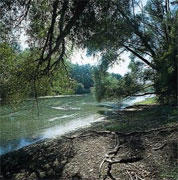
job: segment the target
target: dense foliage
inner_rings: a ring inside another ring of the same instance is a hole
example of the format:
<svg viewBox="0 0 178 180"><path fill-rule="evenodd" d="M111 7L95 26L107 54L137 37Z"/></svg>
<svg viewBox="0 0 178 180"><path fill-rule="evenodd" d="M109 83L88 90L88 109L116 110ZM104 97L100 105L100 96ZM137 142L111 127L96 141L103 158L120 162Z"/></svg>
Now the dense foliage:
<svg viewBox="0 0 178 180"><path fill-rule="evenodd" d="M92 70L92 66L91 66L88 64L85 65L71 64L71 72L70 74L71 78L75 80L77 84L77 86L75 90L76 95L77 94L90 93L91 87L93 87L94 82L93 84Z"/></svg>
<svg viewBox="0 0 178 180"><path fill-rule="evenodd" d="M140 96L153 93L153 89L151 84L150 83L147 78L147 75L145 70L143 70L143 63L139 62L131 61L129 68L130 71L123 76L121 76L118 74L110 74L107 72L102 70L100 65L97 69L96 67L94 73L95 90L95 94L98 101L100 101L103 99L118 99L118 100L132 96Z"/></svg>
<svg viewBox="0 0 178 180"><path fill-rule="evenodd" d="M17 51L12 47L6 43L0 43L0 54L1 58L0 65L1 72L0 81L0 93L1 103L7 102L15 104L21 101L25 98L29 97L33 97L37 98L37 96L47 95L64 94L69 94L74 93L75 84L73 80L69 80L68 76L62 67L60 71L56 71L50 76L40 76L37 72L37 64L35 60L39 52L35 51L26 50L22 52L21 51Z"/></svg>
<svg viewBox="0 0 178 180"><path fill-rule="evenodd" d="M12 47L6 43L0 43L0 55L2 59L0 63L1 74L0 79L0 98L2 103L7 102L14 104L19 102L25 98L29 97L33 97L49 95L72 94L78 94L89 93L91 87L93 87L92 71L92 67L89 65L84 65L72 64L66 61L67 66L59 65L60 71L55 71L49 76L41 76L36 72L37 64L35 61L38 52L28 50L21 51L17 51Z"/></svg>

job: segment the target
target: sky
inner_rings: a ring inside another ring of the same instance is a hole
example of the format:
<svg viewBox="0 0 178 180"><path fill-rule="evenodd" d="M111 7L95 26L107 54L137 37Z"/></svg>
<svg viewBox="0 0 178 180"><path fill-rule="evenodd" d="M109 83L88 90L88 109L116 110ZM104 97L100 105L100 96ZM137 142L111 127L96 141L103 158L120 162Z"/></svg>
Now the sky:
<svg viewBox="0 0 178 180"><path fill-rule="evenodd" d="M93 65L97 65L99 61L100 57L99 55L94 57L92 56L86 56L87 52L86 48L85 50L80 49L78 50L74 50L73 55L71 57L71 61L72 63L76 63L80 65L89 64ZM120 62L116 62L113 66L109 68L108 72L117 73L122 75L122 76L128 72L128 66L130 61L128 56L130 56L126 53L123 53L121 56L122 61Z"/></svg>

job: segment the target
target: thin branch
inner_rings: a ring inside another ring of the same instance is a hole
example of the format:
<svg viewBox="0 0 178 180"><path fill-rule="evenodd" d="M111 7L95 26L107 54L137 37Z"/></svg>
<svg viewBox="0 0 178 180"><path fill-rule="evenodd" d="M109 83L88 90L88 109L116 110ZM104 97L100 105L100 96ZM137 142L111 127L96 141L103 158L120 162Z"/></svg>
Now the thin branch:
<svg viewBox="0 0 178 180"><path fill-rule="evenodd" d="M60 33L62 33L64 24L64 20L65 12L66 12L69 1L70 0L65 0L63 4L63 6L61 12L61 16L59 22L59 27Z"/></svg>
<svg viewBox="0 0 178 180"><path fill-rule="evenodd" d="M26 9L25 7L25 13L20 16L20 20L19 21L15 26L14 28L18 27L27 16L30 8L31 2L31 0L30 0L26 3L28 4L25 4Z"/></svg>
<svg viewBox="0 0 178 180"><path fill-rule="evenodd" d="M134 32L140 39L145 47L149 50L153 57L154 55L155 57L155 53L151 47L148 43L146 39L145 40L145 36L144 38L142 32L141 33L138 29L138 27L136 27L135 22L132 18L132 21L119 7L118 10L123 17L124 18L126 19L128 24L130 25Z"/></svg>
<svg viewBox="0 0 178 180"><path fill-rule="evenodd" d="M62 50L60 55L56 61L51 65L52 66L48 68L53 69L60 63L58 62L63 62L64 61L63 58L65 54L65 40L63 40L62 45Z"/></svg>
<svg viewBox="0 0 178 180"><path fill-rule="evenodd" d="M56 13L59 2L59 0L56 0L53 4L53 8L52 19L50 27L48 31L47 38L45 42L45 44L42 51L40 59L40 63L39 61L40 64L43 59L44 53L47 47L49 39L50 39L51 42L53 37L54 26L56 21L57 15L57 13ZM50 48L49 47L49 51L51 51L51 48ZM52 43L53 42L49 43L52 44ZM51 47L51 44L50 46Z"/></svg>
<svg viewBox="0 0 178 180"><path fill-rule="evenodd" d="M51 32L49 42L49 53L51 51L53 42L53 38L54 26L56 21L57 15L57 10L59 2L59 0L58 0L54 2L53 7L53 12L51 26Z"/></svg>
<svg viewBox="0 0 178 180"><path fill-rule="evenodd" d="M52 54L54 54L58 49L61 44L66 36L70 33L71 28L75 25L76 21L78 20L80 16L83 12L88 2L88 0L83 0L85 1L79 1L79 3L77 3L77 8L76 6L74 14L73 16L68 23L62 32L58 35L55 46L54 47L47 55L43 60L43 62L49 60L51 58Z"/></svg>

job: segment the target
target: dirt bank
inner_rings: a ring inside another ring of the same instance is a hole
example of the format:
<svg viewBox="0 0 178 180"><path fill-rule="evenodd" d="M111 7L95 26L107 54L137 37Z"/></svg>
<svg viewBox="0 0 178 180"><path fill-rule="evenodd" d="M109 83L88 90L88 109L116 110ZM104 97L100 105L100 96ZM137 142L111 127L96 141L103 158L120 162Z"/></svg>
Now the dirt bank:
<svg viewBox="0 0 178 180"><path fill-rule="evenodd" d="M167 126L141 131L127 132L123 133L119 132L103 131L99 130L95 131L88 129L74 133L69 136L51 140L46 140L36 144L31 145L14 152L1 156L1 172L0 179L15 179L22 180L49 179L76 179L93 180L98 179L135 180L133 179L156 180L162 179L167 180L176 179L177 173L176 165L178 165L178 124L175 124L171 126Z"/></svg>

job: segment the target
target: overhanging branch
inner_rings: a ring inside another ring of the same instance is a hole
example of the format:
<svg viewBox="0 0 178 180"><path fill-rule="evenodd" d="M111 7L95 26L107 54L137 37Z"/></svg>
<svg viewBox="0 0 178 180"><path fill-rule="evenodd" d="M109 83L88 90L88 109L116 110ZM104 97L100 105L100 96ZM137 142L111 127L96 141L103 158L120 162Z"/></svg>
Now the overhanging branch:
<svg viewBox="0 0 178 180"><path fill-rule="evenodd" d="M144 58L139 54L127 46L125 45L122 46L125 48L136 56L149 66L153 69L155 69L156 71L156 67L154 65Z"/></svg>
<svg viewBox="0 0 178 180"><path fill-rule="evenodd" d="M48 53L46 57L42 59L43 62L49 60L54 53L58 50L64 39L70 32L71 28L75 25L76 21L78 20L80 16L83 12L88 2L88 0L82 0L84 1L80 1L77 5L75 9L73 17L71 18L66 26L62 32L61 31L56 40L56 42L54 48Z"/></svg>

